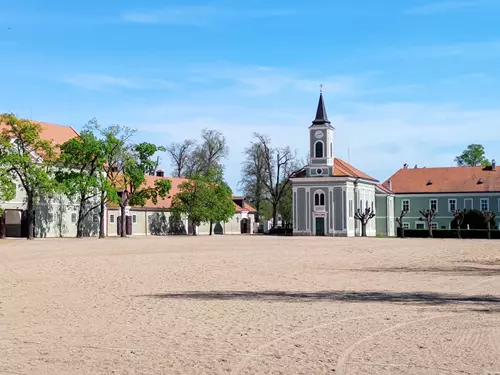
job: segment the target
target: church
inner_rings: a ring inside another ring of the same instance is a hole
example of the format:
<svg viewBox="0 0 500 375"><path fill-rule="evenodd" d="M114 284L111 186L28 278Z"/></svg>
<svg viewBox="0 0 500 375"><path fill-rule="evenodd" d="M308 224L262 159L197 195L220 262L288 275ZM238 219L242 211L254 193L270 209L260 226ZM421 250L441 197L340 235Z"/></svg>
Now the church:
<svg viewBox="0 0 500 375"><path fill-rule="evenodd" d="M293 212L293 234L299 236L335 236L352 237L361 235L361 222L355 219L355 213L359 209L363 212L368 206L377 216L369 221L366 228L366 236L374 236L378 234L394 235L394 196L390 190L379 184L379 181L357 169L339 158L335 158L335 149L334 145L335 129L328 119L322 92L320 95L316 116L309 128L309 161L307 166L292 176Z"/></svg>

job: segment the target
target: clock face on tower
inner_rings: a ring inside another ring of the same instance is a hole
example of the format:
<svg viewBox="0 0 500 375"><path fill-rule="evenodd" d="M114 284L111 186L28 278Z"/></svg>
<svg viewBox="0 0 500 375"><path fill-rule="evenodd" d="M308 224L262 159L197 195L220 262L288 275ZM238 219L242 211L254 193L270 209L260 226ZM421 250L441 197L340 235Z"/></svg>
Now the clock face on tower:
<svg viewBox="0 0 500 375"><path fill-rule="evenodd" d="M315 133L315 137L316 139L320 139L323 138L323 132L319 130L318 129Z"/></svg>

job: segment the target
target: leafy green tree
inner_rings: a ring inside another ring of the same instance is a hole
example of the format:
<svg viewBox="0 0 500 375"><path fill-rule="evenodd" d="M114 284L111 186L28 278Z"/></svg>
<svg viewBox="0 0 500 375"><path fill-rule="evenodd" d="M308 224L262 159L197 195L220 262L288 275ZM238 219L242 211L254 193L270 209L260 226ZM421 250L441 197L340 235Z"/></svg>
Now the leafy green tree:
<svg viewBox="0 0 500 375"><path fill-rule="evenodd" d="M211 201L212 192L206 177L197 174L179 185L179 192L173 197L171 210L173 215L177 215L177 217L187 216L193 227L193 236L196 236L196 228L203 222L208 221L210 216L209 211L209 205L206 203Z"/></svg>
<svg viewBox="0 0 500 375"><path fill-rule="evenodd" d="M477 166L489 166L490 162L485 156L485 151L483 146L479 144L470 144L460 155L455 158L455 161L458 166L470 166L468 167Z"/></svg>
<svg viewBox="0 0 500 375"><path fill-rule="evenodd" d="M10 176L11 180L19 180L26 193L28 228L27 239L34 239L34 226L35 222L34 209L40 198L44 195L48 195L55 190L57 185L53 175L53 167L56 156L54 150L54 146L51 142L41 139L40 135L42 130L40 124L27 120L18 118L12 114L3 114L0 119L0 123L6 124L0 134L0 153L2 156L0 160L0 168L2 176Z"/></svg>
<svg viewBox="0 0 500 375"><path fill-rule="evenodd" d="M235 215L235 207L232 198L232 190L223 179L221 169L210 172L210 173L206 180L209 195L206 203L208 208L207 213L207 220L210 224L209 234L212 235L213 231L213 223L220 223L229 221L229 219Z"/></svg>
<svg viewBox="0 0 500 375"><path fill-rule="evenodd" d="M77 228L76 238L81 238L84 236L83 225L86 217L99 206L98 200L101 175L103 171L104 158L102 144L90 130L84 130L80 135L80 137L74 138L61 145L61 153L59 159L59 165L61 168L56 173L56 179L60 184L67 197L72 201L76 201L79 207L78 211Z"/></svg>
<svg viewBox="0 0 500 375"><path fill-rule="evenodd" d="M285 192L279 204L279 212L281 216L282 222L284 228L289 228L292 226L293 214L292 190L291 184L287 184Z"/></svg>
<svg viewBox="0 0 500 375"><path fill-rule="evenodd" d="M111 171L112 181L116 189L120 199L119 204L121 211L121 236L126 237L126 224L125 215L127 206L144 206L149 199L156 205L159 196L163 198L169 193L171 187L171 181L167 179L156 179L153 186L146 186L146 175L153 173L159 162L152 157L159 151L165 151L164 147L144 142L139 144L132 146L130 151L124 153L120 163L122 166L120 174L114 170Z"/></svg>

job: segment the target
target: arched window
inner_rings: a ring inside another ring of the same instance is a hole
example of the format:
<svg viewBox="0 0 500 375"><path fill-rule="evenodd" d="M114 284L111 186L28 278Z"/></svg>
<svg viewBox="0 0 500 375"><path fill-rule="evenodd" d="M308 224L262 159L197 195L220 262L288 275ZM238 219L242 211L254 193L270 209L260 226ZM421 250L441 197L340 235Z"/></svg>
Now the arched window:
<svg viewBox="0 0 500 375"><path fill-rule="evenodd" d="M325 204L325 196L324 192L318 191L319 192L315 192L315 206L324 206Z"/></svg>
<svg viewBox="0 0 500 375"><path fill-rule="evenodd" d="M322 141L317 141L315 144L315 157L318 158L322 158L323 156L323 150L324 146Z"/></svg>

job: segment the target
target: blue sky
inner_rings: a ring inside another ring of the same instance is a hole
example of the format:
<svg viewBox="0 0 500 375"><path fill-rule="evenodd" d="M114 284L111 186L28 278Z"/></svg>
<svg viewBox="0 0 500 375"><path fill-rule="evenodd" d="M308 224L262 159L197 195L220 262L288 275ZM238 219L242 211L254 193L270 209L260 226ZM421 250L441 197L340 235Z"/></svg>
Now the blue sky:
<svg viewBox="0 0 500 375"><path fill-rule="evenodd" d="M290 145L303 158L307 153L308 127L314 117L320 84L324 84L324 93L329 117L336 129L335 153L355 166L383 181L404 164L426 166L452 165L454 157L470 143L483 143L489 157L500 159L500 72L498 68L500 56L500 0L425 1L421 0L281 1L272 0L220 1L174 1L88 0L84 2L53 0L0 0L0 80L0 112L11 112L37 120L73 126L78 130L94 116L103 124L117 123L138 129L138 139L165 145L186 138L197 138L203 128L218 129L226 135L231 154L226 163L226 178L235 191L241 174L242 151L256 131L269 135L277 146ZM169 162L165 154L162 166L170 172Z"/></svg>

